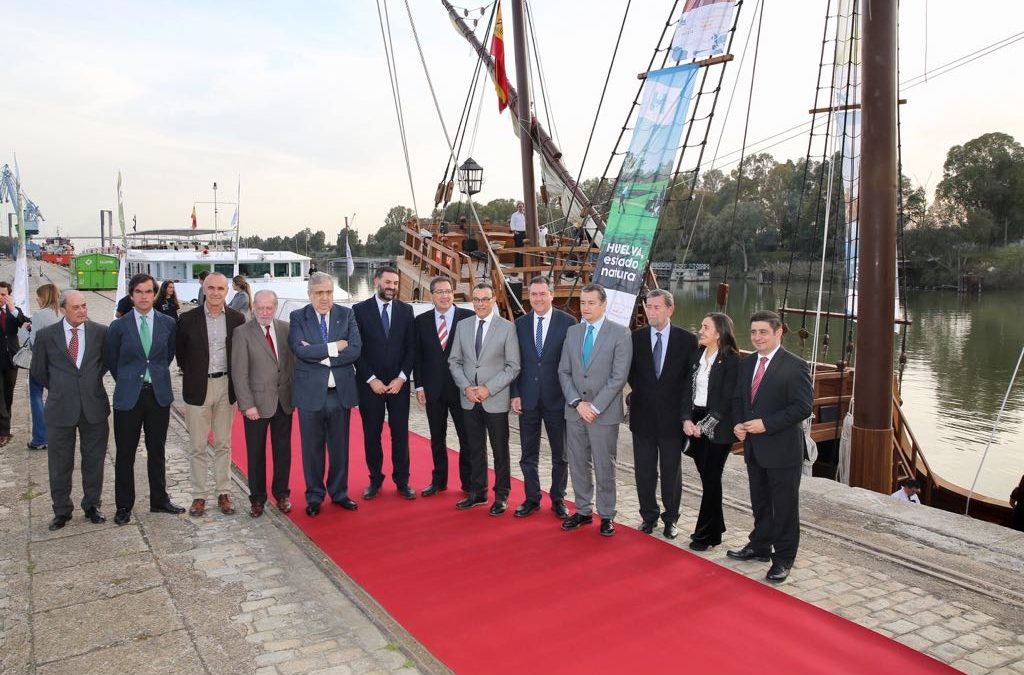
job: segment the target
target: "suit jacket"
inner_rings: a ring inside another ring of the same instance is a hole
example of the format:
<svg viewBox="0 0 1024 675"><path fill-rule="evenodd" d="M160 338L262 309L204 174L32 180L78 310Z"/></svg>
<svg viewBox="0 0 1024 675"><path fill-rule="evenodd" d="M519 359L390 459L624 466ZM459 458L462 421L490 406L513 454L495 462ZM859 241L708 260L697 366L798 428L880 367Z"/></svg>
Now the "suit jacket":
<svg viewBox="0 0 1024 675"><path fill-rule="evenodd" d="M720 350L711 366L708 378L708 391L706 405L707 415L717 420L713 437L708 439L717 444L734 444L736 440L733 429L736 423L733 416L733 401L737 384L737 375L741 359L740 354L733 352L723 354ZM705 351L704 347L699 347L694 358L692 378L693 387L695 387L697 372Z"/></svg>
<svg viewBox="0 0 1024 675"><path fill-rule="evenodd" d="M453 378L448 364L448 360L455 342L454 337L456 328L461 321L476 316L471 310L455 307L452 321L448 328L448 340L443 351L438 340L435 319L436 310L432 309L417 316L414 320L414 383L417 388L422 387L428 401L434 402L440 399L443 394L447 401L453 401L459 394L459 389Z"/></svg>
<svg viewBox="0 0 1024 675"><path fill-rule="evenodd" d="M205 307L201 305L181 315L177 320L176 349L178 363L183 372L182 383L182 393L184 401L191 405L203 405L207 392L209 360L209 345ZM231 366L233 331L246 322L245 316L238 311L225 306L222 311L225 315L226 333L226 367L230 374ZM229 403L235 403L235 394L229 374Z"/></svg>
<svg viewBox="0 0 1024 675"><path fill-rule="evenodd" d="M290 313L288 343L295 357L295 367L292 396L293 405L303 410L316 411L323 409L328 389L328 367L320 362L329 358L328 346L322 336L318 316L311 304ZM333 375L342 406L346 408L358 406L355 365L362 348L362 341L352 309L334 304L331 309L328 322L328 342L334 342L344 339L349 343L336 357L330 357L330 371Z"/></svg>
<svg viewBox="0 0 1024 675"><path fill-rule="evenodd" d="M168 406L174 399L170 376L169 365L175 354L176 322L170 318L154 310L150 313L153 323L151 330L151 347L148 358L143 349L134 310L111 322L105 335L103 347L103 360L105 366L115 379L113 406L115 410L131 410L137 402L142 389L146 369L149 369L154 395L159 406Z"/></svg>
<svg viewBox="0 0 1024 675"><path fill-rule="evenodd" d="M82 326L84 330L84 351L80 368L69 358L64 331L64 320L38 331L34 338L30 373L32 378L48 390L44 411L44 419L47 426L76 426L81 420L93 424L107 420L110 410L109 398L102 379L107 370L103 363L103 345L107 327L92 321L86 321Z"/></svg>
<svg viewBox="0 0 1024 675"><path fill-rule="evenodd" d="M576 319L564 311L552 309L541 355L536 354L536 313L532 311L516 320L516 330L521 359L521 372L513 383L511 391L513 397L520 397L523 410L534 410L538 408L557 411L565 406L565 401L558 375L558 367L564 342L568 329L577 323Z"/></svg>
<svg viewBox="0 0 1024 675"><path fill-rule="evenodd" d="M244 411L255 406L261 418L270 418L276 414L279 404L284 413L291 414L294 408L292 404L292 392L295 363L294 355L289 347L289 324L275 318L272 328L277 343L277 356L273 353L267 340L265 331L255 318L235 329L233 336L233 348L231 358L231 376L239 410Z"/></svg>
<svg viewBox="0 0 1024 675"><path fill-rule="evenodd" d="M493 315L488 319L491 323L486 332L479 358L475 354L475 336L479 319L475 316L459 322L456 328L449 363L452 376L459 389L462 408L470 411L474 405L465 397L465 388L474 385L486 386L491 395L483 403L484 411L491 413L507 413L510 409L510 386L520 369L520 356L513 323L497 315Z"/></svg>
<svg viewBox="0 0 1024 675"><path fill-rule="evenodd" d="M605 425L620 424L624 418L622 391L628 379L632 357L632 344L629 329L613 322L606 317L602 326L596 337L589 365L584 367L582 357L582 351L587 325L580 323L568 329L558 369L559 379L566 402L564 413L566 420L578 419L578 412L568 404L577 399L588 402L600 411L595 423Z"/></svg>
<svg viewBox="0 0 1024 675"><path fill-rule="evenodd" d="M628 381L631 387L629 426L632 432L659 438L682 435L682 423L690 417L692 406L692 396L691 377L697 344L696 338L691 332L671 325L660 379L656 374L652 348L650 326L632 332L632 360Z"/></svg>
<svg viewBox="0 0 1024 675"><path fill-rule="evenodd" d="M770 362L762 379L755 402L751 403L751 384L759 357L756 352L745 357L740 361L733 401L734 424L760 418L767 430L761 434L747 434L744 445L746 462L756 457L757 464L765 468L790 468L802 466L805 450L804 434L799 424L812 414L813 392L809 368L806 361L780 347Z"/></svg>
<svg viewBox="0 0 1024 675"><path fill-rule="evenodd" d="M0 369L10 370L15 368L12 359L20 348L18 337L20 327L31 320L18 308L18 315L11 314L7 307L3 306L0 311L6 318L6 329L0 336Z"/></svg>
<svg viewBox="0 0 1024 675"><path fill-rule="evenodd" d="M356 304L352 308L364 344L356 363L357 378L359 385L369 391L368 380L374 375L386 385L403 372L407 379L411 379L414 366L414 315L411 305L398 300L391 301L389 309L390 321L390 331L385 335L375 296Z"/></svg>

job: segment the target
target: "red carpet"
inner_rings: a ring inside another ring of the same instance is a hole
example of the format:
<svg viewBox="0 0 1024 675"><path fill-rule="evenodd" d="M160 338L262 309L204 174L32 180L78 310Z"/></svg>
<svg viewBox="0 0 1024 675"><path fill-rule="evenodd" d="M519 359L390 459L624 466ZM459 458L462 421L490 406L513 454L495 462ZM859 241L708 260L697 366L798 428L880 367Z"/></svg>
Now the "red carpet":
<svg viewBox="0 0 1024 675"><path fill-rule="evenodd" d="M306 517L297 416L293 426L292 520L423 645L456 673L751 673L913 673L956 672L937 661L853 623L633 529L618 524L615 538L599 537L596 524L576 532L562 532L545 499L542 510L527 519L489 516L486 506L460 513L453 506L460 498L456 453L451 453L449 492L412 502L398 497L389 481L378 498L368 503L360 495L368 483L358 414L353 414L349 492L361 508L352 514L326 502L319 518ZM430 482L431 460L428 440L413 433L410 440L412 486L418 490ZM240 415L233 430L233 459L243 472L247 469ZM514 479L510 506L523 501L523 485Z"/></svg>

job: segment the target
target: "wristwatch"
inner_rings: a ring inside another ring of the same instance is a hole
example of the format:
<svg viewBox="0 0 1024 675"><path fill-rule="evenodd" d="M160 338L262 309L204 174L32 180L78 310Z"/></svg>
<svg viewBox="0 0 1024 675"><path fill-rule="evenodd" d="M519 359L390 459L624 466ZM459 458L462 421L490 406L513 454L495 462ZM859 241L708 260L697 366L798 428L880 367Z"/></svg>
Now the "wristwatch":
<svg viewBox="0 0 1024 675"><path fill-rule="evenodd" d="M574 400L569 403L570 407L574 408L574 409L578 407L578 406L582 401L583 400L579 398Z"/></svg>

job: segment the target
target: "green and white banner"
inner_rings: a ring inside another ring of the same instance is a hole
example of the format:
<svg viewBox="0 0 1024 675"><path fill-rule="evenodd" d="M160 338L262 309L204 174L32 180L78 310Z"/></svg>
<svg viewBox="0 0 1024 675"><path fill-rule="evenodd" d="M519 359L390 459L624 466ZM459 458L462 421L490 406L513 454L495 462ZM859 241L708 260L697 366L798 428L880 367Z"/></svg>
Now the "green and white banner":
<svg viewBox="0 0 1024 675"><path fill-rule="evenodd" d="M642 285L661 211L669 186L680 141L685 125L695 78L699 68L696 63L649 72L633 136L619 173L593 280L603 286L608 294L607 318L628 327L631 320L636 300Z"/></svg>

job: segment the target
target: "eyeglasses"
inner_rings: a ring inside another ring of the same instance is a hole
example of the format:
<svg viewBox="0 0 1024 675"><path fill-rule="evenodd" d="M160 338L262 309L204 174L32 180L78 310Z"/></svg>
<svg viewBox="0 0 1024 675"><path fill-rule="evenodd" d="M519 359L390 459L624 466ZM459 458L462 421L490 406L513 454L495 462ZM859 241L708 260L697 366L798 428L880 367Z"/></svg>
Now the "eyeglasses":
<svg viewBox="0 0 1024 675"><path fill-rule="evenodd" d="M492 297L484 298L474 298L476 297L472 298L472 302L475 304L482 304L491 302L493 299Z"/></svg>

